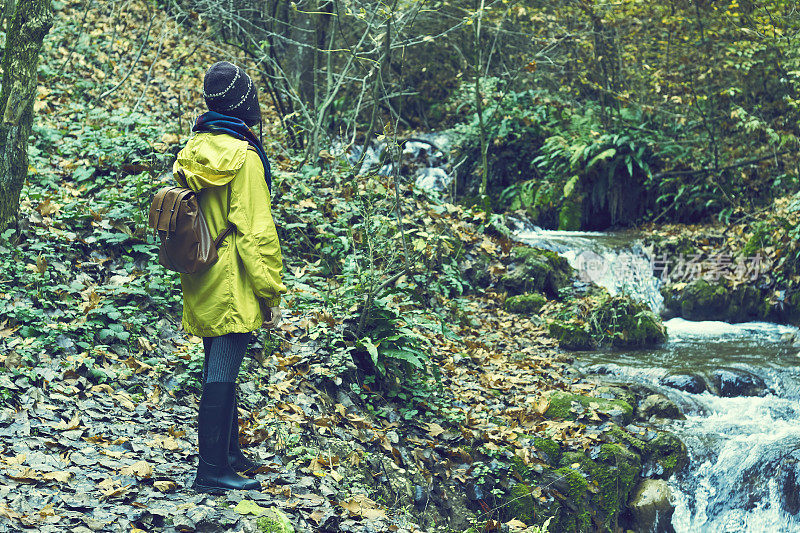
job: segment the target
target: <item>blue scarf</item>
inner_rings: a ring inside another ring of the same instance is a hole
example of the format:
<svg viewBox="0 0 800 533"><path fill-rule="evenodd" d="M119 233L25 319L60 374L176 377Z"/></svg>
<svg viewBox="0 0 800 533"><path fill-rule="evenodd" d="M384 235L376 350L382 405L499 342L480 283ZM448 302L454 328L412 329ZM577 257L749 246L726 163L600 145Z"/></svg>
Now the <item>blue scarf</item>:
<svg viewBox="0 0 800 533"><path fill-rule="evenodd" d="M232 136L238 139L246 141L255 148L262 162L264 169L266 182L271 195L272 179L271 168L262 144L255 135L241 119L212 111L208 111L198 117L192 129L195 132L203 132L224 133Z"/></svg>

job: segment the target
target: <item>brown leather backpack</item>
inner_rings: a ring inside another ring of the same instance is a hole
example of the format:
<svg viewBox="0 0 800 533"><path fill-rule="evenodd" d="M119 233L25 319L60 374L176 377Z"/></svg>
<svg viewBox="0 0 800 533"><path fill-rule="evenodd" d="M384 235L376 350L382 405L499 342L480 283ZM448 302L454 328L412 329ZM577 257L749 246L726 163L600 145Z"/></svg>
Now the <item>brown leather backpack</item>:
<svg viewBox="0 0 800 533"><path fill-rule="evenodd" d="M217 249L225 238L233 231L235 225L231 224L214 239L212 239L207 223L200 207L197 193L191 189L179 187L163 187L157 191L152 201L149 213L149 225L160 238L159 263L166 268L181 273L191 274L202 272L211 267L218 259Z"/></svg>

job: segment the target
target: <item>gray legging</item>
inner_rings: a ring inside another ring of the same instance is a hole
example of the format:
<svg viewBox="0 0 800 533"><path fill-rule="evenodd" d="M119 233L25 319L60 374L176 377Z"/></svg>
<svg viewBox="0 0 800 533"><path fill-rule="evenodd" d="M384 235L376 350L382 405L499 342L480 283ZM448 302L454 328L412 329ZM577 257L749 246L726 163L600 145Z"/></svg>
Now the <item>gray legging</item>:
<svg viewBox="0 0 800 533"><path fill-rule="evenodd" d="M251 333L231 333L216 337L203 337L205 355L203 373L204 382L214 382L235 383L244 356L251 337Z"/></svg>

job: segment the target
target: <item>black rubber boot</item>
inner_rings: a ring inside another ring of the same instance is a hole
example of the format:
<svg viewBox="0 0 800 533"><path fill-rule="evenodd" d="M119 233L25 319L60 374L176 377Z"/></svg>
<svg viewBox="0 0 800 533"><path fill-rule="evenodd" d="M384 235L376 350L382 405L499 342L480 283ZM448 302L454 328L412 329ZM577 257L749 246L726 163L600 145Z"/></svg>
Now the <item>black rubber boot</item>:
<svg viewBox="0 0 800 533"><path fill-rule="evenodd" d="M212 382L205 384L199 407L198 428L199 459L196 477L193 487L196 491L216 494L232 490L242 490L261 489L258 481L245 478L237 474L228 462L228 449L230 440L234 398L234 384Z"/></svg>
<svg viewBox="0 0 800 533"><path fill-rule="evenodd" d="M234 393L233 412L231 428L231 433L228 451L228 462L235 471L249 475L254 474L256 470L263 465L255 462L245 456L241 450L239 440L238 408L235 394Z"/></svg>

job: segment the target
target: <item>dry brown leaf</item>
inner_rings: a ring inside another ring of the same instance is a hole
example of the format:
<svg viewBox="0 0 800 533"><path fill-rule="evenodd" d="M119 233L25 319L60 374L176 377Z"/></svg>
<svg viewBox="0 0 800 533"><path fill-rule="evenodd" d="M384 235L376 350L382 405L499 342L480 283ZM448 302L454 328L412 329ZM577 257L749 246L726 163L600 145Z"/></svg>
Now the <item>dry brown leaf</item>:
<svg viewBox="0 0 800 533"><path fill-rule="evenodd" d="M424 425L427 430L430 437L434 439L446 431L439 424L433 423L429 423Z"/></svg>
<svg viewBox="0 0 800 533"><path fill-rule="evenodd" d="M154 488L159 491L165 493L170 492L176 489L178 485L174 481L166 480L160 480L154 482Z"/></svg>
<svg viewBox="0 0 800 533"><path fill-rule="evenodd" d="M139 478L150 478L152 475L152 466L145 461L141 460L131 465L124 467L119 472L124 475L131 475L135 476Z"/></svg>
<svg viewBox="0 0 800 533"><path fill-rule="evenodd" d="M55 472L44 473L42 476L43 479L48 480L53 480L62 483L67 483L72 476L72 473L67 471L57 471Z"/></svg>
<svg viewBox="0 0 800 533"><path fill-rule="evenodd" d="M76 429L80 427L81 423L80 415L76 412L72 418L69 422L60 421L55 424L53 424L50 426L59 431L67 431Z"/></svg>
<svg viewBox="0 0 800 533"><path fill-rule="evenodd" d="M29 467L25 467L21 469L13 471L9 471L5 474L10 478L21 483L35 483L39 476L39 473Z"/></svg>
<svg viewBox="0 0 800 533"><path fill-rule="evenodd" d="M376 518L385 516L385 509L383 509L374 501L362 494L358 494L353 496L346 501L338 502L341 507L349 512L351 516L355 516L367 518Z"/></svg>

